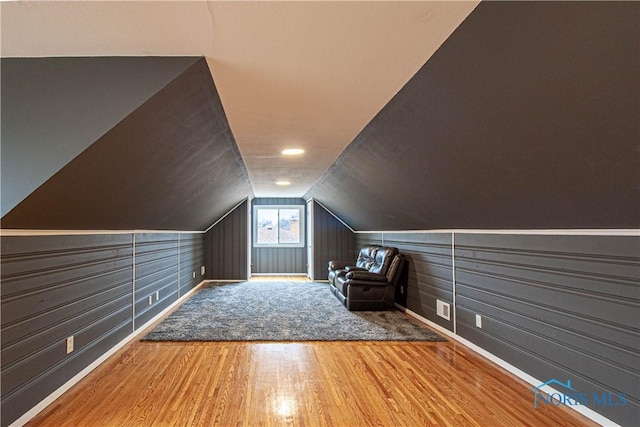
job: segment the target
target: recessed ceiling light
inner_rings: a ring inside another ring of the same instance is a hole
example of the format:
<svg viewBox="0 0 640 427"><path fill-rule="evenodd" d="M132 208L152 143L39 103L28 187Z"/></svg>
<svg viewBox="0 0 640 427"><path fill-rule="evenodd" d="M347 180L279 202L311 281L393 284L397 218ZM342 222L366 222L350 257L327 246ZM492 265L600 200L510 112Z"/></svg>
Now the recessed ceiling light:
<svg viewBox="0 0 640 427"><path fill-rule="evenodd" d="M305 151L304 149L298 148L292 148L288 149L285 149L280 152L284 155L300 155L304 153Z"/></svg>
<svg viewBox="0 0 640 427"><path fill-rule="evenodd" d="M275 184L279 186L288 186L292 183L288 181L276 181Z"/></svg>

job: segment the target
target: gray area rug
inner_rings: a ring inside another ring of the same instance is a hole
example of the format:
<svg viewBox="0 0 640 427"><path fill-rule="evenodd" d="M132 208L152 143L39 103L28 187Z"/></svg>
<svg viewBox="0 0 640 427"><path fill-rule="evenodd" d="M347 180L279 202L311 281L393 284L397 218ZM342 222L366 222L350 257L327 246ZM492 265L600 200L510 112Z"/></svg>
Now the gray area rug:
<svg viewBox="0 0 640 427"><path fill-rule="evenodd" d="M142 339L148 341L442 341L447 340L396 309L384 311L349 312L331 292L328 284L313 282L252 282L212 284L200 290Z"/></svg>

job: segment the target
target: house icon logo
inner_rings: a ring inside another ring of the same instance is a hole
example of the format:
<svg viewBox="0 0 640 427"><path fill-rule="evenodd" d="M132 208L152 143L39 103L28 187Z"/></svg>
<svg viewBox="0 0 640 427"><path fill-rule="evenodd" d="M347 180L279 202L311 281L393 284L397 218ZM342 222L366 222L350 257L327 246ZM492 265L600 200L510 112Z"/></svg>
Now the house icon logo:
<svg viewBox="0 0 640 427"><path fill-rule="evenodd" d="M534 408L537 408L539 403L539 398L543 400L545 403L549 403L557 395L562 397L562 403L566 404L566 398L577 391L571 386L571 380L567 380L565 384L554 378L552 378L546 382L539 385L530 390L534 393ZM540 389L546 386L550 386L553 385L557 385L564 388L569 392L562 394L558 393L554 393L550 395L546 393L543 393Z"/></svg>

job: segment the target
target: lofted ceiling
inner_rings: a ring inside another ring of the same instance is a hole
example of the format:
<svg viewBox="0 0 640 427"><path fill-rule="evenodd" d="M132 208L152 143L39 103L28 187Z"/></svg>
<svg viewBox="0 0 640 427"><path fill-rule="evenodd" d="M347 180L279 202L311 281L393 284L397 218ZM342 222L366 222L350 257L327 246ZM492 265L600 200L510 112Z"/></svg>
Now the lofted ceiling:
<svg viewBox="0 0 640 427"><path fill-rule="evenodd" d="M9 229L159 229L204 230L248 196L316 199L356 230L636 228L640 217L638 176L640 116L638 2L509 2L442 2L2 2L2 117L1 196L2 226ZM301 157L285 157L280 150L299 147L306 151ZM280 179L292 182L287 188L274 185Z"/></svg>
<svg viewBox="0 0 640 427"><path fill-rule="evenodd" d="M2 57L189 56L205 56L232 132L248 171L253 193L258 197L302 197L371 120L426 62L476 6L479 2L217 2L184 1L98 2L2 2ZM306 151L301 157L285 157L280 152L286 148L301 148ZM276 186L275 181L289 181L291 185L284 187Z"/></svg>

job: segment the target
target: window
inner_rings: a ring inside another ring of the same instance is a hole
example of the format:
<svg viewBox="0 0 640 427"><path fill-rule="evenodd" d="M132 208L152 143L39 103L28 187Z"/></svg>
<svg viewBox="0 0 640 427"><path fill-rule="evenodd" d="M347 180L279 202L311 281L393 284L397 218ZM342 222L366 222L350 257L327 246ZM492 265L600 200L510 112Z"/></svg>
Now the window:
<svg viewBox="0 0 640 427"><path fill-rule="evenodd" d="M256 205L253 209L253 240L254 246L261 247L304 247L304 206L284 206Z"/></svg>

